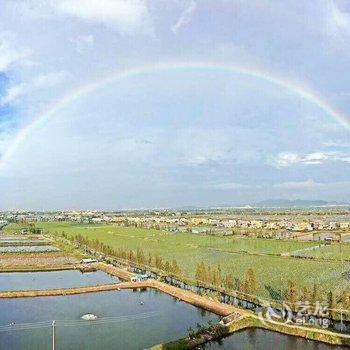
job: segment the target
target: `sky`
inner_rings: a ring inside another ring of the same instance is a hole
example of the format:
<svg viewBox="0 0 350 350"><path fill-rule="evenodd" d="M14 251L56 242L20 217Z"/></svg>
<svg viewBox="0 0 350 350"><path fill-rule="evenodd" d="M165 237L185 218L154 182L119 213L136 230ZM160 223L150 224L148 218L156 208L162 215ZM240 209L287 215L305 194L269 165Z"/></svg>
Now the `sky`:
<svg viewBox="0 0 350 350"><path fill-rule="evenodd" d="M350 0L289 1L239 0L0 0L0 210L24 209L37 210L148 208L243 205L274 198L340 201L350 202Z"/></svg>

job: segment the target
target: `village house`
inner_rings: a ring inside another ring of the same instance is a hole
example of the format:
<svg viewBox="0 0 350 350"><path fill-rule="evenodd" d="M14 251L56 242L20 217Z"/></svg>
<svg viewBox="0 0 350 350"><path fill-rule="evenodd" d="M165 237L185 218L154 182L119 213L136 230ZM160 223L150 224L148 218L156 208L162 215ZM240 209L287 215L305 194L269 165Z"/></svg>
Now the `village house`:
<svg viewBox="0 0 350 350"><path fill-rule="evenodd" d="M350 222L341 222L340 221L339 226L341 229L345 229L350 228Z"/></svg>
<svg viewBox="0 0 350 350"><path fill-rule="evenodd" d="M262 228L264 223L262 222L264 221L256 220L252 220L250 223L250 227L255 229L259 229Z"/></svg>

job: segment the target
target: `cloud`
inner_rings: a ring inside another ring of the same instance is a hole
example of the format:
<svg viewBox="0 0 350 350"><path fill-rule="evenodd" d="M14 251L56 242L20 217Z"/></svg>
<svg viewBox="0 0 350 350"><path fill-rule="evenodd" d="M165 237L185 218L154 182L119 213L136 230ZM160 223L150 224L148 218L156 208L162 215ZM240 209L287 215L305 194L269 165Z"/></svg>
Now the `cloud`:
<svg viewBox="0 0 350 350"><path fill-rule="evenodd" d="M153 22L146 1L142 0L91 0L87 1L83 0L60 0L52 3L56 12L62 15L67 15L85 21L104 25L124 35L144 34L148 35L153 33Z"/></svg>
<svg viewBox="0 0 350 350"><path fill-rule="evenodd" d="M262 187L259 185L248 184L244 184L237 182L230 182L232 181L225 182L221 182L215 181L217 182L210 182L206 184L206 188L210 188L218 190L241 190L258 189Z"/></svg>
<svg viewBox="0 0 350 350"><path fill-rule="evenodd" d="M338 37L342 38L344 35L349 36L350 34L350 13L344 11L339 7L337 5L335 1L329 1L328 18L328 28L329 34L330 34L334 37Z"/></svg>
<svg viewBox="0 0 350 350"><path fill-rule="evenodd" d="M250 185L232 182L228 182L224 183L210 183L208 187L221 190L232 190L249 189L258 188L259 186Z"/></svg>
<svg viewBox="0 0 350 350"><path fill-rule="evenodd" d="M0 99L0 106L6 105L11 103L26 92L27 88L27 84L22 83L17 85L11 86L6 90L6 92L5 96Z"/></svg>
<svg viewBox="0 0 350 350"><path fill-rule="evenodd" d="M86 48L91 48L94 44L94 36L90 34L91 35L82 35L78 36L75 38L71 38L70 41L75 44L76 51L80 53Z"/></svg>
<svg viewBox="0 0 350 350"><path fill-rule="evenodd" d="M52 72L40 75L35 78L29 83L18 83L20 84L10 86L7 88L5 96L0 99L0 106L2 106L13 103L15 101L20 97L25 95L30 92L37 89L45 88L54 86L61 83L67 79L71 75L64 71L59 71L57 72Z"/></svg>
<svg viewBox="0 0 350 350"><path fill-rule="evenodd" d="M320 152L313 152L315 153L306 154L301 160L303 164L321 164L325 161L332 158L330 154L328 154Z"/></svg>
<svg viewBox="0 0 350 350"><path fill-rule="evenodd" d="M309 180L298 182L290 181L292 182L286 182L275 184L271 187L278 189L307 189L323 186L323 184L315 182L314 180L310 179Z"/></svg>
<svg viewBox="0 0 350 350"><path fill-rule="evenodd" d="M51 72L44 74L42 74L37 77L33 80L33 85L38 88L41 87L48 87L56 85L63 82L64 81L71 76L68 72L64 71L59 71L55 72Z"/></svg>
<svg viewBox="0 0 350 350"><path fill-rule="evenodd" d="M278 167L286 167L294 165L300 163L301 160L299 155L295 153L287 152L282 152L284 153L279 153L277 157L274 160L274 164Z"/></svg>
<svg viewBox="0 0 350 350"><path fill-rule="evenodd" d="M335 147L338 148L350 148L350 143L348 142L344 142L336 140L328 140L328 141L323 142L324 146L331 148Z"/></svg>
<svg viewBox="0 0 350 350"><path fill-rule="evenodd" d="M350 163L350 154L338 152L316 152L305 154L301 154L289 152L283 152L278 154L273 161L274 165L279 168L288 167L296 165L317 165L322 164L328 161L338 161L343 162Z"/></svg>
<svg viewBox="0 0 350 350"><path fill-rule="evenodd" d="M0 72L4 72L8 70L9 68L15 64L19 64L20 63L32 53L28 50L19 50L15 48L12 45L11 46L7 40L0 40Z"/></svg>
<svg viewBox="0 0 350 350"><path fill-rule="evenodd" d="M197 8L197 3L193 0L188 0L190 1L186 1L186 6L177 21L171 28L171 29L175 34L184 26L185 26L190 23L195 12Z"/></svg>

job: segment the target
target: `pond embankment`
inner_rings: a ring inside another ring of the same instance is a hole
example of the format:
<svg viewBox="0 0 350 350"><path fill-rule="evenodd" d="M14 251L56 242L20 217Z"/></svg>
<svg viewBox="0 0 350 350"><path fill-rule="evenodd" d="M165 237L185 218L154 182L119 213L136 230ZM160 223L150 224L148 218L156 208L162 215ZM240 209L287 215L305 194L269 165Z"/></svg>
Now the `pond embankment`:
<svg viewBox="0 0 350 350"><path fill-rule="evenodd" d="M228 326L216 325L215 332L209 333L205 333L197 338L193 338L187 337L170 343L157 345L154 349L191 349L203 343L224 337L245 328L261 328L277 332L284 334L296 336L329 344L350 346L350 335L332 332L325 329L300 326L275 322L264 322L255 314L246 310L243 310L229 304L225 304L194 293L190 291L184 290L159 281L151 279L140 282L129 282L131 278L134 274L126 270L122 269L103 263L90 264L88 269L94 269L101 270L109 274L117 277L125 281L120 283L108 284L82 287L40 290L12 291L0 292L0 298L17 298L70 295L128 289L142 289L151 288L172 296L177 299L222 316L234 314L233 320ZM85 266L79 265L63 265L43 269L46 271L83 268ZM29 267L23 271L34 271ZM39 271L40 267L35 267L35 271Z"/></svg>
<svg viewBox="0 0 350 350"><path fill-rule="evenodd" d="M308 327L269 321L263 321L255 315L246 315L237 318L227 326L219 325L221 324L216 325L210 329L202 330L200 334L195 334L194 336L190 336L171 342L154 346L151 350L164 350L187 349L194 349L203 344L223 338L233 334L234 333L249 328L259 328L283 334L320 342L327 344L348 347L350 346L350 335L332 332L325 329Z"/></svg>
<svg viewBox="0 0 350 350"><path fill-rule="evenodd" d="M21 298L32 297L55 296L61 296L81 294L97 292L112 291L114 290L129 289L145 288L149 287L147 282L123 282L125 283L113 284L107 284L103 285L91 286L72 288L48 289L44 290L36 290L16 291L12 291L0 292L0 298Z"/></svg>
<svg viewBox="0 0 350 350"><path fill-rule="evenodd" d="M221 316L225 316L230 314L234 312L241 314L247 314L247 312L239 309L234 306L227 304L223 304L215 300L211 300L207 297L201 296L190 291L183 290L178 288L153 279L150 279L142 283L145 288L152 288L158 290L174 297L181 300L214 313ZM125 280L126 279L130 280L130 279L134 274L125 270L122 270L113 266L102 263L97 263L96 267L101 270L115 276ZM130 285L135 287L135 282Z"/></svg>
<svg viewBox="0 0 350 350"><path fill-rule="evenodd" d="M12 298L35 297L49 296L70 295L117 290L128 289L138 289L151 288L165 293L173 297L221 316L225 316L235 312L242 314L248 313L231 305L221 303L215 300L211 300L206 297L200 296L192 292L183 290L180 289L155 280L149 279L150 280L139 282L123 282L116 284L109 284L72 288L49 289L43 290L34 290L12 291L0 292L0 298ZM95 268L117 277L125 281L129 281L134 274L125 270L120 269L113 266L102 263L90 264L90 268ZM75 267L69 266L71 268L80 268L80 265Z"/></svg>

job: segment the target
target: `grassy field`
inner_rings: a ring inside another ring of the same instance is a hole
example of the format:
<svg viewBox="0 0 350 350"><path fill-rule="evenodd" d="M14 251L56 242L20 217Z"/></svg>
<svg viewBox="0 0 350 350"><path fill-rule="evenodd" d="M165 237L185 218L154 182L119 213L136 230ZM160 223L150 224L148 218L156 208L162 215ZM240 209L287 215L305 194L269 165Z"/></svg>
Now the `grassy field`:
<svg viewBox="0 0 350 350"><path fill-rule="evenodd" d="M223 271L232 272L233 276L241 279L249 268L253 268L258 278L259 294L265 297L276 297L281 289L285 289L288 280L296 281L299 287L307 286L311 288L314 283L318 283L324 291L335 290L339 293L350 286L350 282L342 273L350 270L350 263L344 263L340 262L339 245L331 245L312 250L307 250L318 245L318 243L312 242L285 241L244 238L209 236L180 233L175 234L162 231L145 229L121 227L109 225L81 225L69 223L40 223L40 227L53 234L59 234L64 232L68 235L82 234L90 239L97 239L115 248L131 249L136 250L139 246L147 253L157 254L168 260L176 259L187 276L193 277L196 269L196 264L203 261L207 264L220 265ZM334 261L307 260L290 257L282 257L278 254L297 252L301 255L332 258ZM350 259L350 245L342 244L343 259ZM4 233L11 233L19 229L15 225L11 225L4 229Z"/></svg>

